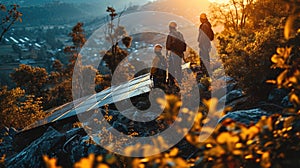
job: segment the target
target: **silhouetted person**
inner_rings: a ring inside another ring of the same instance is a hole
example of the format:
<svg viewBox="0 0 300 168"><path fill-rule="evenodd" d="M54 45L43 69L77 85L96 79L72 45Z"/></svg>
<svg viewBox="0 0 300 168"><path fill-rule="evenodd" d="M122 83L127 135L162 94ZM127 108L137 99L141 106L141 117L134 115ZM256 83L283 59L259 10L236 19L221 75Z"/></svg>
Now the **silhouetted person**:
<svg viewBox="0 0 300 168"><path fill-rule="evenodd" d="M165 56L162 55L162 45L158 44L157 43L154 47L154 52L156 55L153 61L151 70L150 71L150 79L152 79L154 84L154 87L161 87L166 84L166 74L167 64Z"/></svg>
<svg viewBox="0 0 300 168"><path fill-rule="evenodd" d="M177 23L173 21L169 23L169 34L167 37L166 46L168 58L168 66L169 64L168 71L169 71L168 75L168 79L170 83L170 85L174 85L175 83L175 79L176 79L178 84L182 83L181 82L182 76L182 68L181 70L182 59L184 56L184 51L186 51L186 44L183 37L182 32L181 34L178 30L177 32Z"/></svg>
<svg viewBox="0 0 300 168"><path fill-rule="evenodd" d="M200 16L200 20L201 24L199 28L199 34L198 39L200 52L199 53L201 59L201 63L203 66L203 62L205 66L209 66L205 68L210 68L210 59L209 52L211 51L212 45L211 47L211 42L214 38L214 32L212 31L211 24L208 20L206 14L204 13L203 12ZM208 73L207 74L208 76Z"/></svg>

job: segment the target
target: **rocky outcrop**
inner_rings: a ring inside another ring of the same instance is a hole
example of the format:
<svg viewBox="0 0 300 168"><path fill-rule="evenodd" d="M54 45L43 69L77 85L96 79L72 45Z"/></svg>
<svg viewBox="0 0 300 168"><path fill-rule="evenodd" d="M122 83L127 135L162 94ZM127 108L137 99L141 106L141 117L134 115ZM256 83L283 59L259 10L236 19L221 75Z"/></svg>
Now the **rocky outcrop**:
<svg viewBox="0 0 300 168"><path fill-rule="evenodd" d="M259 108L255 108L257 109L243 110L241 110L227 113L227 114L220 119L219 122L220 123L226 119L229 118L239 123L245 124L245 125L249 126L250 124L254 124L258 122L261 118L263 116L268 116L271 114Z"/></svg>
<svg viewBox="0 0 300 168"><path fill-rule="evenodd" d="M58 165L65 167L72 167L73 164L82 158L87 156L91 153L98 155L108 153L108 151L93 142L83 128L74 128L71 123L60 125L54 124L46 129L37 129L41 132L39 137L27 144L25 148L17 152L13 151L14 147L13 144L14 139L13 135L17 133L12 129L6 128L2 130L1 135L3 142L0 146L1 152L6 154L5 166L9 167L27 168L28 167L44 167L43 155L46 155L50 157L60 158L58 161ZM143 123L133 122L119 112L114 110L109 110L108 113L101 112L112 116L112 120L109 122L112 127L126 134L129 134L133 132L137 132L139 136L149 136L160 131L158 128L164 123L158 123L155 121L147 123ZM100 117L96 113L87 119L88 124L94 124L94 118ZM129 115L135 115L136 111L132 110L128 110ZM152 114L146 114L146 116L153 117ZM26 134L30 135L30 130ZM33 133L37 133L34 130ZM7 153L11 150L11 153Z"/></svg>
<svg viewBox="0 0 300 168"><path fill-rule="evenodd" d="M268 96L268 102L270 102L276 104L281 104L281 103L284 98L285 97L289 94L288 93L286 90L282 89L276 89L278 88L274 89L273 89Z"/></svg>
<svg viewBox="0 0 300 168"><path fill-rule="evenodd" d="M50 126L42 136L38 138L25 148L21 151L13 155L8 157L5 162L6 167L16 167L20 168L37 167L44 167L43 155L46 155L50 157L60 158L58 161L58 165L65 167L72 167L73 164L78 161L82 158L87 156L91 153L98 154L103 154L108 152L101 147L89 142L90 138L86 134L83 128L74 128L64 133L62 133Z"/></svg>
<svg viewBox="0 0 300 168"><path fill-rule="evenodd" d="M219 99L219 103L223 103L227 105L228 104L233 101L243 97L245 95L242 90L231 90L233 91L229 91L226 95Z"/></svg>
<svg viewBox="0 0 300 168"><path fill-rule="evenodd" d="M39 138L33 142L27 147L16 155L7 161L7 167L17 167L19 168L34 167L38 165L42 165L42 156L45 154L49 154L49 155L53 152L55 152L55 147L59 144L63 142L63 135L51 127L49 127L47 131Z"/></svg>
<svg viewBox="0 0 300 168"><path fill-rule="evenodd" d="M13 145L12 147L13 141L13 137L17 132L18 131L14 128L9 128L5 127L0 130L0 157L2 157L4 155L8 156L13 154L14 152Z"/></svg>

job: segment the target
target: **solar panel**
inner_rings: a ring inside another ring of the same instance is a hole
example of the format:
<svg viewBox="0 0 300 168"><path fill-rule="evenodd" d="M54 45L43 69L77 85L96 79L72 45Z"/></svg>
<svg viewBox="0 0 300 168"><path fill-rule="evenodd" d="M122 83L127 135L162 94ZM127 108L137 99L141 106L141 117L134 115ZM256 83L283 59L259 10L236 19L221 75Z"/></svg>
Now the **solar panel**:
<svg viewBox="0 0 300 168"><path fill-rule="evenodd" d="M117 86L113 86L107 89L95 94L84 97L74 101L46 111L48 113L52 114L46 118L26 127L22 131L28 130L36 127L68 118L84 112L96 109L103 106L107 104L111 104L117 102L136 96L149 92L151 91L150 87L151 81L149 77L149 73L144 75L143 75L121 84Z"/></svg>
<svg viewBox="0 0 300 168"><path fill-rule="evenodd" d="M43 125L61 120L92 110L96 109L105 105L114 103L134 97L140 95L147 93L151 91L151 87L150 86L152 81L150 79L150 74L148 73L137 77L127 82L122 83L116 86L112 86L109 88L98 93L81 98L52 109L46 111L46 113L50 113L51 115L42 120L38 121L33 124L28 126L21 131L29 130ZM186 64L182 65L182 69L189 68L190 64L186 63Z"/></svg>

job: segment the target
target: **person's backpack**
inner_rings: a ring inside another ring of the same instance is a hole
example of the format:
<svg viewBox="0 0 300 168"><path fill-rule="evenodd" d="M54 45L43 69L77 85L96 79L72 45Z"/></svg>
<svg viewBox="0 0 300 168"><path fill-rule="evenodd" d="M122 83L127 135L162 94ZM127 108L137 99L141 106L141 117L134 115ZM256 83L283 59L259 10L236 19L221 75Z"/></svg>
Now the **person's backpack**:
<svg viewBox="0 0 300 168"><path fill-rule="evenodd" d="M214 39L214 33L212 29L210 24L208 23L202 23L204 24L208 24L206 25L210 28L206 30L208 31L205 31L205 33L208 37L210 40L211 41L215 40Z"/></svg>
<svg viewBox="0 0 300 168"><path fill-rule="evenodd" d="M211 27L208 32L208 35L207 35L212 42L214 39L214 33Z"/></svg>
<svg viewBox="0 0 300 168"><path fill-rule="evenodd" d="M174 44L174 48L178 53L182 53L186 51L186 48L187 46L184 40L183 36L179 31L176 35L176 39L174 43L176 44Z"/></svg>

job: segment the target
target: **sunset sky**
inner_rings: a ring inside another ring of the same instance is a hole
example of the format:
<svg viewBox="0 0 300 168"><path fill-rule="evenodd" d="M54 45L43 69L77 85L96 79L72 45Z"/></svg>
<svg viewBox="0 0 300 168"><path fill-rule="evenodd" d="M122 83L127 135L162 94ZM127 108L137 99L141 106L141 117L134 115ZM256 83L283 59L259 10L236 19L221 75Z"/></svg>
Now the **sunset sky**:
<svg viewBox="0 0 300 168"><path fill-rule="evenodd" d="M230 0L209 0L207 1L212 2L215 3L213 2L220 3L225 3L229 1Z"/></svg>

